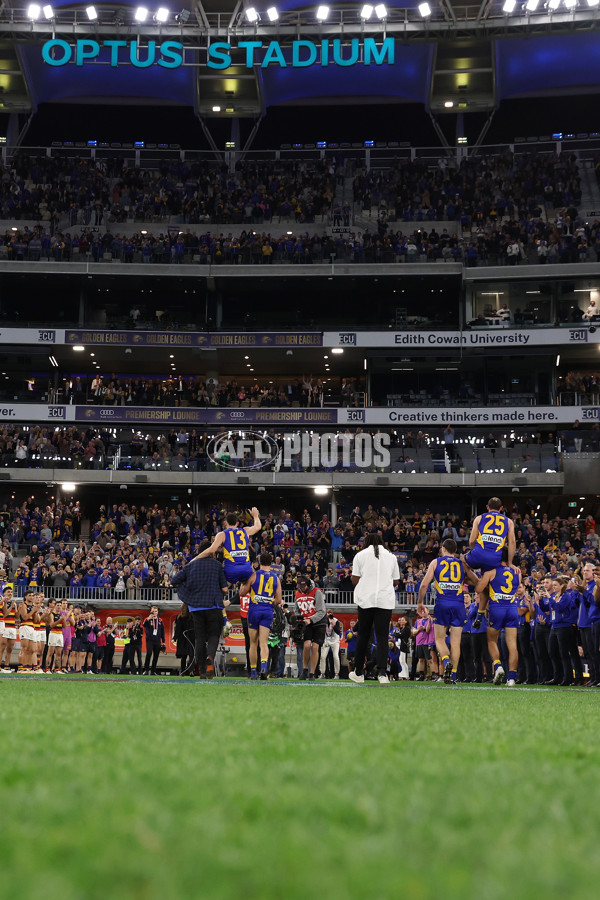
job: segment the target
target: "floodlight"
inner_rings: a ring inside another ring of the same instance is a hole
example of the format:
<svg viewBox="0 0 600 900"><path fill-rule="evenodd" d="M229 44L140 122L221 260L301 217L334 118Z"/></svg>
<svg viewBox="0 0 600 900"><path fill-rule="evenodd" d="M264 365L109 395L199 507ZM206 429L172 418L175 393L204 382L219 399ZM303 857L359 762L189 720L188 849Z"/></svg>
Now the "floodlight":
<svg viewBox="0 0 600 900"><path fill-rule="evenodd" d="M555 10L559 7L561 0L549 0L549 1L548 5L551 10Z"/></svg>
<svg viewBox="0 0 600 900"><path fill-rule="evenodd" d="M431 16L432 11L429 2L424 2L419 4L418 9L421 17L425 18Z"/></svg>
<svg viewBox="0 0 600 900"><path fill-rule="evenodd" d="M513 12L516 6L516 0L505 0L503 7L503 12L509 14Z"/></svg>
<svg viewBox="0 0 600 900"><path fill-rule="evenodd" d="M454 105L453 101L449 100L451 101L445 101L444 103L444 107L447 108L452 108Z"/></svg>
<svg viewBox="0 0 600 900"><path fill-rule="evenodd" d="M375 13L377 17L381 20L387 17L388 13L385 4L381 3L375 6Z"/></svg>
<svg viewBox="0 0 600 900"><path fill-rule="evenodd" d="M155 18L157 22L161 23L165 23L169 18L170 12L167 8L159 7L155 14Z"/></svg>
<svg viewBox="0 0 600 900"><path fill-rule="evenodd" d="M86 12L88 19L88 20L93 21L97 19L98 18L98 14L94 6L89 6L86 8Z"/></svg>
<svg viewBox="0 0 600 900"><path fill-rule="evenodd" d="M317 8L316 13L316 17L318 21L324 21L328 18L329 12L329 6L322 5Z"/></svg>
<svg viewBox="0 0 600 900"><path fill-rule="evenodd" d="M141 23L145 22L148 16L148 9L144 7L139 7L135 10L134 17L137 22Z"/></svg>
<svg viewBox="0 0 600 900"><path fill-rule="evenodd" d="M368 20L371 16L373 12L373 5L365 4L362 8L360 16L364 20Z"/></svg>
<svg viewBox="0 0 600 900"><path fill-rule="evenodd" d="M566 8L571 9L577 6L577 0L564 0L564 4Z"/></svg>
<svg viewBox="0 0 600 900"><path fill-rule="evenodd" d="M212 112L213 112L217 113L221 111L221 107L216 105L212 107Z"/></svg>
<svg viewBox="0 0 600 900"><path fill-rule="evenodd" d="M36 21L39 17L41 13L41 7L37 4L29 4L27 11L27 17L33 21Z"/></svg>
<svg viewBox="0 0 600 900"><path fill-rule="evenodd" d="M588 7L596 7L599 5L600 1L600 0L587 0Z"/></svg>
<svg viewBox="0 0 600 900"><path fill-rule="evenodd" d="M538 6L539 0L527 0L526 5L526 10L529 12L534 12Z"/></svg>
<svg viewBox="0 0 600 900"><path fill-rule="evenodd" d="M51 20L54 18L55 14L52 6L50 5L44 5L43 8L43 13L46 20Z"/></svg>
<svg viewBox="0 0 600 900"><path fill-rule="evenodd" d="M179 14L175 15L175 20L179 25L185 25L188 21L190 17L190 11L187 9L182 9Z"/></svg>
<svg viewBox="0 0 600 900"><path fill-rule="evenodd" d="M279 13L276 7L271 7L267 9L267 15L270 21L273 22L278 20L279 18Z"/></svg>
<svg viewBox="0 0 600 900"><path fill-rule="evenodd" d="M116 9L113 19L113 23L117 25L122 25L125 21L126 11L123 7Z"/></svg>
<svg viewBox="0 0 600 900"><path fill-rule="evenodd" d="M258 13L254 7L250 7L245 11L246 18L248 22L253 23L257 22L259 17Z"/></svg>

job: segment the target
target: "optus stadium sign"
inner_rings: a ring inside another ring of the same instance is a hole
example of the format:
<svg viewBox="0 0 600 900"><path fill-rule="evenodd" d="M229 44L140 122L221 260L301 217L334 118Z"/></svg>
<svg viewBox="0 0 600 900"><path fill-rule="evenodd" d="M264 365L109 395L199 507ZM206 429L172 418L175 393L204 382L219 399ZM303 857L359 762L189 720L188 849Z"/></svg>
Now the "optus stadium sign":
<svg viewBox="0 0 600 900"><path fill-rule="evenodd" d="M256 66L263 68L273 65L283 68L306 68L315 65L349 67L359 64L378 66L395 63L395 42L391 37L378 42L372 38L346 40L336 39L324 39L318 42L307 40L295 40L283 46L277 41L240 41L236 44L225 42L215 42L208 45L206 52L206 67L217 70L225 70L234 65L250 69ZM80 39L72 43L59 37L45 42L42 46L42 61L51 67L61 67L70 64L80 67L92 63L108 64L112 67L131 65L137 68L147 68L156 65L169 70L183 66L186 49L181 42L169 40L159 43L149 39L147 46L139 45L137 41ZM232 55L235 51L236 55L235 63ZM241 60L236 58L241 51Z"/></svg>

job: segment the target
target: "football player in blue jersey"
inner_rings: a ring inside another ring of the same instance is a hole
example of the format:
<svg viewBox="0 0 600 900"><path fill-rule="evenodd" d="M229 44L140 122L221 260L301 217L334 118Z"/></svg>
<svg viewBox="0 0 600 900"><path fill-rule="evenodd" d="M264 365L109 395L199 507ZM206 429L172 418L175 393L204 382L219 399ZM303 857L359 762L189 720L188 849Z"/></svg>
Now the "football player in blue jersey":
<svg viewBox="0 0 600 900"><path fill-rule="evenodd" d="M474 519L469 540L469 551L464 555L463 560L471 569L484 573L497 568L501 564L503 551L506 547L508 565L514 570L515 574L519 574L520 570L512 564L516 550L516 542L514 528L514 522L502 512L502 501L496 497L491 497L486 506L487 511ZM484 602L481 606L482 611L486 609L489 601L489 594L486 586L483 597Z"/></svg>
<svg viewBox="0 0 600 900"><path fill-rule="evenodd" d="M480 596L479 608L475 625L485 613L484 604L489 593L487 638L489 651L492 659L494 672L493 684L502 684L505 679L505 673L501 662L497 643L500 631L504 629L509 661L507 686L515 686L518 661L517 638L519 623L519 611L520 604L517 592L520 582L520 575L516 569L508 564L508 547L502 549L502 560L498 567L484 573L476 585L476 591Z"/></svg>
<svg viewBox="0 0 600 900"><path fill-rule="evenodd" d="M260 568L255 572L251 576L240 589L240 595L250 594L250 602L248 610L248 628L250 644L249 650L251 673L251 680L258 680L257 661L259 643L261 656L260 675L261 680L266 680L269 654L268 641L270 629L274 618L274 606L282 604L282 591L280 579L271 569L272 557L270 553L263 553L259 558Z"/></svg>
<svg viewBox="0 0 600 900"><path fill-rule="evenodd" d="M253 525L245 527L240 527L238 514L231 513L226 516L226 524L223 530L216 535L211 545L204 551L194 558L199 559L215 554L221 547L223 551L225 577L230 584L234 585L242 581L247 582L253 572L249 554L250 542L249 538L261 530L262 525L257 507L253 507L250 512L253 518Z"/></svg>
<svg viewBox="0 0 600 900"><path fill-rule="evenodd" d="M452 539L448 539L443 542L440 557L430 563L427 572L420 585L417 612L420 617L424 614L424 600L429 586L433 583L435 594L435 605L433 615L436 648L442 662L444 683L455 684L457 679L457 669L460 658L460 650L462 630L466 620L466 612L463 597L463 583L467 581L474 585L477 581L476 575L457 557L457 543ZM446 632L450 627L450 654L446 642Z"/></svg>

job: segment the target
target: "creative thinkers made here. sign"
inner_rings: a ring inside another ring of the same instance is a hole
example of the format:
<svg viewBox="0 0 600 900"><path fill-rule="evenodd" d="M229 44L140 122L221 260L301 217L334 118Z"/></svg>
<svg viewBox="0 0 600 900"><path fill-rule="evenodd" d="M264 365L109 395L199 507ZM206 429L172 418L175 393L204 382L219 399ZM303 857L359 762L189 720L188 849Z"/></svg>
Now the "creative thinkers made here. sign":
<svg viewBox="0 0 600 900"><path fill-rule="evenodd" d="M234 63L249 68L276 65L280 67L306 68L315 65L325 66L333 65L348 67L361 63L369 65L395 64L395 44L393 38L386 38L378 44L373 38L345 40L336 39L324 39L318 42L306 40L295 40L283 49L278 41L239 41L236 45L225 42L215 42L208 45L206 67L222 71L233 65L232 52L241 51L244 61ZM44 43L42 47L42 59L48 66L59 67L71 64L82 66L92 63L108 64L112 67L131 65L137 68L146 68L156 65L168 69L178 68L184 64L185 46L180 42L169 40L158 43L150 39L146 47L139 45L137 41L78 39L73 44L63 39L55 38Z"/></svg>

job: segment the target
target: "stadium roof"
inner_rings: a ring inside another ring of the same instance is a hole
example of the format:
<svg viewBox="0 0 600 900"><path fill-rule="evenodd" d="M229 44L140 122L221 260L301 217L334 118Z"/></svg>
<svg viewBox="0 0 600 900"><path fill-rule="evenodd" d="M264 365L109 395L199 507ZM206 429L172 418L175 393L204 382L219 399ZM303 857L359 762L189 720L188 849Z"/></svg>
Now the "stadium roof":
<svg viewBox="0 0 600 900"><path fill-rule="evenodd" d="M578 93L596 91L600 44L597 33L600 16L594 0L531 0L515 3L512 14L505 13L506 0L483 0L479 3L430 0L430 15L422 15L420 0L395 0L366 8L362 2L329 2L327 19L317 19L317 4L288 0L272 3L278 18L269 18L270 0L255 3L256 19L249 22L250 0L179 0L175 7L165 7L166 21L155 18L161 3L149 4L144 22L134 18L138 3L94 3L95 17L87 13L91 2L35 4L13 0L0 9L0 110L7 112L34 112L41 102L70 102L188 106L200 116L260 117L267 107L279 105L418 102L433 113L491 111L504 99L567 92ZM160 56L165 41L181 47L179 64L173 64L173 52ZM78 65L75 42L88 41ZM60 64L64 47L62 41L73 50L68 62ZM155 42L154 63L147 66L150 42ZM231 48L210 60L216 44ZM231 64L217 69L214 62L226 59ZM316 60L307 65L313 44ZM108 42L123 41L117 51ZM142 64L131 64L130 51ZM356 63L348 65L356 46ZM247 42L257 42L249 52ZM98 53L89 52L98 43Z"/></svg>

